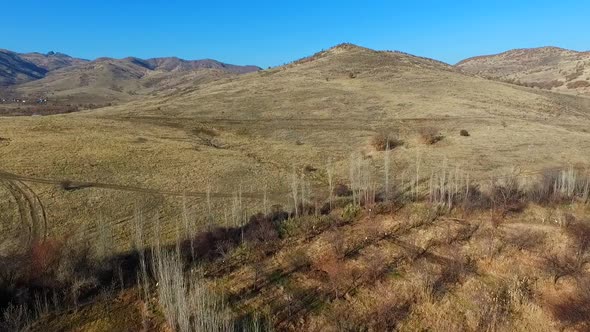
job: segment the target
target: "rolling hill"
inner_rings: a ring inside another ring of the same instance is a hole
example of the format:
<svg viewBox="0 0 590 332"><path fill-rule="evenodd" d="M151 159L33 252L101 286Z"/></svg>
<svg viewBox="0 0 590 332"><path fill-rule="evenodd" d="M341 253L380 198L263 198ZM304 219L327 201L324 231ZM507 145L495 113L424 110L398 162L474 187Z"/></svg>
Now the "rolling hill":
<svg viewBox="0 0 590 332"><path fill-rule="evenodd" d="M562 92L590 94L590 52L580 52L554 47L543 47L539 48L511 50L500 54L470 58L460 62L455 66L463 72L526 86L552 90Z"/></svg>
<svg viewBox="0 0 590 332"><path fill-rule="evenodd" d="M21 57L16 53L6 50L0 50L0 86L5 86L22 83L33 80L43 78L47 72L48 69L42 68L27 60Z"/></svg>

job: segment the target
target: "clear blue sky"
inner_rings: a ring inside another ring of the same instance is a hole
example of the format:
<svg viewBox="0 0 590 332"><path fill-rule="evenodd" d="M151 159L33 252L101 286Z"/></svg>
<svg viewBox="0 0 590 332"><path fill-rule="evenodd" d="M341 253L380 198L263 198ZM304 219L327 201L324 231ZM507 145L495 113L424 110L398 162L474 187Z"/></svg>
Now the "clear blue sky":
<svg viewBox="0 0 590 332"><path fill-rule="evenodd" d="M42 1L18 0L3 2L0 7L2 24L0 47L20 52L38 51L45 52L52 50L90 59L102 56L118 57L135 56L143 58L165 56L176 56L189 59L211 58L230 63L259 65L263 67L283 64L342 42L349 42L375 49L398 50L451 63L471 56L501 52L509 49L550 45L579 50L590 50L590 1L553 0L419 1L351 1L347 0L333 1L310 0L286 1L173 1L134 0Z"/></svg>

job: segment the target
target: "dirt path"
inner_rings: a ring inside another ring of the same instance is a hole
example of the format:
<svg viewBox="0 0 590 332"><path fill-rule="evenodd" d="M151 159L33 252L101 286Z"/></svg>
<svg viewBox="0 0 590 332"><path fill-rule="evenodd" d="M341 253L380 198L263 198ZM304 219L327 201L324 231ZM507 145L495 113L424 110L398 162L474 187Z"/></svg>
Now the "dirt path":
<svg viewBox="0 0 590 332"><path fill-rule="evenodd" d="M27 240L29 244L46 239L48 230L47 217L44 205L34 191L27 185L21 181L16 179L4 179L1 182L7 189L16 202L17 203L20 219L23 224L27 225L28 231L28 238Z"/></svg>
<svg viewBox="0 0 590 332"><path fill-rule="evenodd" d="M156 189L127 185L93 182L61 180L39 178L37 177L23 176L0 171L0 179L14 182L15 181L20 183L24 182L45 184L61 186L66 190L75 190L87 188L95 188L116 190L120 191L144 193L149 194L183 197L191 197L206 198L208 194L205 192L180 192ZM252 192L245 192L241 194L243 198L263 198L265 193ZM213 198L231 198L235 196L235 193L216 193L212 192L208 195ZM285 194L285 192L268 192L267 195L280 195Z"/></svg>

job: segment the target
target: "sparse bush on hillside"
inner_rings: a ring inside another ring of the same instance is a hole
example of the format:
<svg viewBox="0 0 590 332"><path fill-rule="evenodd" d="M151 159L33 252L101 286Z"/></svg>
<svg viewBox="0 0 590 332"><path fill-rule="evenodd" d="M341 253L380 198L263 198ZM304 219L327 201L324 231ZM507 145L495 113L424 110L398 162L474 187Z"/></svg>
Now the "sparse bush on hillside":
<svg viewBox="0 0 590 332"><path fill-rule="evenodd" d="M457 206L461 208L464 214L469 214L475 211L479 211L487 209L491 206L491 202L489 196L483 192L478 185L474 184L468 184L465 188L461 188L462 190L462 198Z"/></svg>
<svg viewBox="0 0 590 332"><path fill-rule="evenodd" d="M443 137L440 133L439 130L433 127L424 127L419 130L419 134L421 141L425 144L432 145L438 142L443 139Z"/></svg>
<svg viewBox="0 0 590 332"><path fill-rule="evenodd" d="M355 219L359 214L361 211L360 207L357 205L352 204L348 204L344 209L341 216L344 221L351 221Z"/></svg>
<svg viewBox="0 0 590 332"><path fill-rule="evenodd" d="M568 236L572 242L572 248L578 255L582 255L587 252L590 248L590 222L586 221L575 221L566 226L565 231Z"/></svg>
<svg viewBox="0 0 590 332"><path fill-rule="evenodd" d="M312 261L307 251L303 248L297 248L297 249L289 251L285 254L285 259L288 265L293 269L297 269L308 266L312 263Z"/></svg>
<svg viewBox="0 0 590 332"><path fill-rule="evenodd" d="M574 72L570 73L571 74L566 75L566 79L568 82L576 79L582 75L584 71L584 67L582 66L577 66Z"/></svg>
<svg viewBox="0 0 590 332"><path fill-rule="evenodd" d="M251 216L249 223L245 226L244 235L244 240L247 242L257 246L269 244L279 239L279 233L276 224L269 218L261 213Z"/></svg>
<svg viewBox="0 0 590 332"><path fill-rule="evenodd" d="M550 253L545 257L544 264L544 269L552 278L554 283L557 283L562 277L578 277L584 270L584 265L586 262L581 256L571 252L565 252L563 253Z"/></svg>
<svg viewBox="0 0 590 332"><path fill-rule="evenodd" d="M271 221L275 223L279 223L288 219L289 218L289 214L285 211L281 205L273 205L269 214L268 217Z"/></svg>
<svg viewBox="0 0 590 332"><path fill-rule="evenodd" d="M567 88L570 89L574 89L581 88L590 87L590 82L586 81L575 81L567 84Z"/></svg>
<svg viewBox="0 0 590 332"><path fill-rule="evenodd" d="M498 212L501 217L503 217L509 213L522 211L526 204L525 193L521 188L518 177L513 172L500 179L494 181L490 190L490 200L492 204L492 208Z"/></svg>
<svg viewBox="0 0 590 332"><path fill-rule="evenodd" d="M518 250L531 250L540 246L544 243L546 237L545 233L540 231L522 230L512 230L504 235L502 239L506 243Z"/></svg>
<svg viewBox="0 0 590 332"><path fill-rule="evenodd" d="M337 299L343 296L354 287L355 282L360 279L362 272L358 267L349 265L343 260L338 257L334 250L330 249L325 252L320 256L313 260L312 265L313 269L325 275L326 278L329 285L331 296Z"/></svg>
<svg viewBox="0 0 590 332"><path fill-rule="evenodd" d="M469 323L475 330L479 331L483 330L488 331L502 331L507 330L510 316L510 310L511 302L506 285L499 285L489 286L480 282L477 282L473 284L468 297L470 303L468 315L471 318Z"/></svg>
<svg viewBox="0 0 590 332"><path fill-rule="evenodd" d="M471 136L470 135L470 134L467 130L463 129L460 132L460 136L467 137Z"/></svg>
<svg viewBox="0 0 590 332"><path fill-rule="evenodd" d="M559 87L564 85L564 82L558 80L552 80L554 81L549 81L531 82L523 83L521 84L527 87L543 89L550 90L553 88Z"/></svg>
<svg viewBox="0 0 590 332"><path fill-rule="evenodd" d="M378 331L395 331L403 319L409 315L412 305L415 300L410 293L397 293L390 290L385 292L381 292L381 297L377 300L371 313L369 322L366 323L369 330Z"/></svg>
<svg viewBox="0 0 590 332"><path fill-rule="evenodd" d="M304 168L304 172L306 173L310 173L314 172L318 170L317 168L311 165L306 165Z"/></svg>
<svg viewBox="0 0 590 332"><path fill-rule="evenodd" d="M562 324L562 328L566 328L573 331L586 331L590 330L590 280L586 279L578 281L575 289L564 294L562 292L551 297L547 301L548 307L552 315L556 319Z"/></svg>
<svg viewBox="0 0 590 332"><path fill-rule="evenodd" d="M386 134L381 133L372 137L371 141L371 145L378 151L392 150L399 146L403 145L403 141L399 139Z"/></svg>
<svg viewBox="0 0 590 332"><path fill-rule="evenodd" d="M350 188L346 185L341 183L339 183L335 185L333 192L336 197L347 197L352 195L352 192Z"/></svg>

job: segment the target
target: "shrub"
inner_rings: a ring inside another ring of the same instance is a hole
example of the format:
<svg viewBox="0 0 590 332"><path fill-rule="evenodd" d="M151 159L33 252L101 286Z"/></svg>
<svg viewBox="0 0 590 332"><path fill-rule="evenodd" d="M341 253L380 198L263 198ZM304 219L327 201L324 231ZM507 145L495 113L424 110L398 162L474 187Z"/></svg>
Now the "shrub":
<svg viewBox="0 0 590 332"><path fill-rule="evenodd" d="M352 191L351 190L347 185L340 183L334 187L334 191L333 192L335 196L340 197L347 197L352 195Z"/></svg>
<svg viewBox="0 0 590 332"><path fill-rule="evenodd" d="M334 298L338 298L344 295L352 287L356 280L360 278L361 273L357 268L349 266L343 261L339 259L333 250L328 250L320 256L314 259L312 263L313 270L317 271L324 275L329 286L329 291Z"/></svg>
<svg viewBox="0 0 590 332"><path fill-rule="evenodd" d="M443 136L440 134L439 130L433 127L424 127L419 130L419 133L421 141L425 144L431 145L436 143L441 140L442 140Z"/></svg>
<svg viewBox="0 0 590 332"><path fill-rule="evenodd" d="M526 203L524 199L525 195L520 188L520 184L515 174L510 174L503 179L503 181L495 181L492 186L490 193L490 199L495 209L499 210L503 218L508 212L519 212L524 208Z"/></svg>
<svg viewBox="0 0 590 332"><path fill-rule="evenodd" d="M379 299L375 305L371 316L374 319L368 324L372 329L374 331L395 331L401 321L410 314L413 299L408 294L395 294L392 292L388 292L387 295Z"/></svg>
<svg viewBox="0 0 590 332"><path fill-rule="evenodd" d="M378 281L388 270L387 258L384 252L379 250L374 250L365 255L364 255L362 260L364 264L365 268L364 278L370 283L374 283Z"/></svg>
<svg viewBox="0 0 590 332"><path fill-rule="evenodd" d="M181 252L183 257L190 257L194 259L198 259L202 258L209 259L225 254L230 250L236 247L240 240L240 229L235 228L215 227L209 231L196 234L189 238L188 238L181 242ZM243 230L245 231L245 226Z"/></svg>
<svg viewBox="0 0 590 332"><path fill-rule="evenodd" d="M529 250L539 246L543 244L545 240L546 235L543 231L520 230L515 230L507 234L503 237L503 241L507 243L518 250Z"/></svg>
<svg viewBox="0 0 590 332"><path fill-rule="evenodd" d="M540 179L527 193L528 198L532 201L538 204L545 204L552 203L555 198L555 185L559 177L559 172L555 170L545 170L542 174Z"/></svg>
<svg viewBox="0 0 590 332"><path fill-rule="evenodd" d="M31 246L29 254L30 264L30 278L36 278L44 274L58 262L62 253L62 244L57 241L49 240L39 242L34 242Z"/></svg>
<svg viewBox="0 0 590 332"><path fill-rule="evenodd" d="M7 331L23 331L27 330L31 323L33 319L32 314L29 309L22 305L16 305L10 304L4 311L0 317L0 330Z"/></svg>
<svg viewBox="0 0 590 332"><path fill-rule="evenodd" d="M274 222L275 223L279 223L288 219L289 218L289 214L285 211L284 210L282 206L277 204L278 205L272 205L271 210L267 216L267 218Z"/></svg>
<svg viewBox="0 0 590 332"><path fill-rule="evenodd" d="M590 82L586 81L574 81L576 82L571 82L567 84L567 88L570 89L582 88L586 87L590 87Z"/></svg>
<svg viewBox="0 0 590 332"><path fill-rule="evenodd" d="M568 276L574 277L578 276L583 272L583 268L585 263L581 256L570 253L557 254L553 253L548 255L545 259L545 263L544 267L545 271L551 275L554 283L556 283L562 278Z"/></svg>
<svg viewBox="0 0 590 332"><path fill-rule="evenodd" d="M356 205L352 204L348 204L344 209L341 216L345 221L352 221L358 216L360 212L360 208Z"/></svg>
<svg viewBox="0 0 590 332"><path fill-rule="evenodd" d="M312 261L307 251L302 247L300 247L293 250L288 251L285 255L285 259L288 265L294 270L304 267L309 266L312 262Z"/></svg>
<svg viewBox="0 0 590 332"><path fill-rule="evenodd" d="M304 167L304 171L307 173L311 173L314 172L318 170L317 168L311 165L307 165Z"/></svg>
<svg viewBox="0 0 590 332"><path fill-rule="evenodd" d="M558 80L554 80L552 81L547 81L531 82L523 83L524 86L532 88L546 89L549 90L555 87L559 87L564 85L564 82Z"/></svg>
<svg viewBox="0 0 590 332"><path fill-rule="evenodd" d="M388 149L388 148L391 150L403 144L404 143L400 140L392 137L388 135L384 134L380 133L382 134L378 134L371 139L371 145L378 151L384 151Z"/></svg>
<svg viewBox="0 0 590 332"><path fill-rule="evenodd" d="M478 185L472 184L465 188L464 187L465 192L461 194L458 200L461 204L460 206L464 214L469 214L475 211L482 210L490 208L492 204L489 196L483 193Z"/></svg>
<svg viewBox="0 0 590 332"><path fill-rule="evenodd" d="M590 283L587 279L582 282L579 282L578 288L565 294L561 294L552 298L547 301L549 310L555 319L559 320L562 324L571 328L576 331L588 331L590 328L590 320L588 319L590 316Z"/></svg>
<svg viewBox="0 0 590 332"><path fill-rule="evenodd" d="M583 75L584 69L583 67L577 67L575 71L569 74L565 77L567 81L572 81L577 78Z"/></svg>
<svg viewBox="0 0 590 332"><path fill-rule="evenodd" d="M460 132L460 136L467 137L471 136L470 135L468 131L464 129L463 128Z"/></svg>
<svg viewBox="0 0 590 332"><path fill-rule="evenodd" d="M268 218L261 213L259 213L250 217L249 223L245 226L244 233L244 240L251 243L256 244L270 243L279 239L279 233L274 223Z"/></svg>
<svg viewBox="0 0 590 332"><path fill-rule="evenodd" d="M566 227L566 233L572 241L573 247L579 255L587 251L590 247L590 223L581 221L577 222L573 222Z"/></svg>
<svg viewBox="0 0 590 332"><path fill-rule="evenodd" d="M510 330L506 328L509 322L511 312L511 300L508 285L503 283L486 285L478 281L470 286L468 295L470 311L465 316L472 317L475 329L479 331L483 330L488 331L499 331Z"/></svg>

